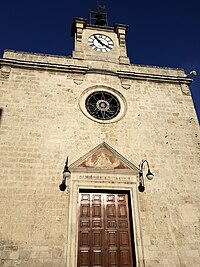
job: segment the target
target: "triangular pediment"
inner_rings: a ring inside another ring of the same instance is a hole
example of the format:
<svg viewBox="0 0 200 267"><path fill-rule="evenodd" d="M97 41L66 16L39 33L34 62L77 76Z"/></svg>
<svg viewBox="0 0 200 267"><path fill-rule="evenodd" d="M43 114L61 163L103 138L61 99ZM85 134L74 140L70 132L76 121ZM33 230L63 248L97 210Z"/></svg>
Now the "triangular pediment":
<svg viewBox="0 0 200 267"><path fill-rule="evenodd" d="M129 161L110 146L106 143L104 142L99 145L90 151L75 162L69 166L70 170L82 172L83 171L89 172L88 171L94 172L99 171L115 172L124 173L138 173L138 168Z"/></svg>

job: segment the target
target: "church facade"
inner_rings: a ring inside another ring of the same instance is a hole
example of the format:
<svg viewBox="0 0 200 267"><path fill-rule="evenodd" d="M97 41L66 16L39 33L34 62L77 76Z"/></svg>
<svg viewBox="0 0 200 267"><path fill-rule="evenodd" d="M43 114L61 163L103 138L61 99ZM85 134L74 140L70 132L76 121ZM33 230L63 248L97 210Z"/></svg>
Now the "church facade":
<svg viewBox="0 0 200 267"><path fill-rule="evenodd" d="M200 149L199 126L189 88L191 81L182 69L131 64L126 49L126 40L127 26L119 24L114 27L87 24L85 19L75 18L72 25L72 33L74 40L74 51L71 57L12 51L5 51L0 63L1 113L1 130L0 163L1 167L0 194L0 267L6 267L140 267L196 267L200 265L200 215L199 198ZM149 170L149 166L154 175L154 180L147 180L145 175ZM69 160L65 166L67 156Z"/></svg>

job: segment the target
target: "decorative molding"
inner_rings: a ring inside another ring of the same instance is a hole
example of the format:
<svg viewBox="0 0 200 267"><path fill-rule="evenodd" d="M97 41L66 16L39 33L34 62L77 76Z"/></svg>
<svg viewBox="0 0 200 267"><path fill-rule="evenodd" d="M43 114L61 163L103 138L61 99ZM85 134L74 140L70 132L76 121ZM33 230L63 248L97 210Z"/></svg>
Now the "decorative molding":
<svg viewBox="0 0 200 267"><path fill-rule="evenodd" d="M149 73L135 72L121 71L117 71L118 77L121 78L131 79L138 80L146 80L160 82L180 83L184 83L189 85L193 80L192 79L185 76L179 76L171 75L155 74Z"/></svg>
<svg viewBox="0 0 200 267"><path fill-rule="evenodd" d="M13 59L8 59L2 58L4 59L0 59L0 63L4 66L33 69L44 70L65 72L76 73L82 73L86 74L89 73L93 73L107 75L111 75L116 76L120 78L135 80L146 80L158 82L181 83L189 85L194 80L186 76L172 75L168 75L148 73L132 71L113 71L105 69L90 68L86 66L81 65L81 66L73 64L62 64L48 63L28 61L25 61Z"/></svg>
<svg viewBox="0 0 200 267"><path fill-rule="evenodd" d="M9 78L11 70L11 66L3 65L1 68L1 77L7 79Z"/></svg>
<svg viewBox="0 0 200 267"><path fill-rule="evenodd" d="M125 47L126 45L126 35L128 30L128 26L126 25L121 24L117 24L116 26L115 24L115 31L117 34L119 40L119 44L121 47Z"/></svg>
<svg viewBox="0 0 200 267"><path fill-rule="evenodd" d="M70 171L73 172L77 172L86 173L90 172L95 173L103 173L101 172L109 173L130 174L137 175L139 170L138 168L105 142L103 142L90 151L79 159L69 166Z"/></svg>
<svg viewBox="0 0 200 267"><path fill-rule="evenodd" d="M75 73L81 73L85 74L88 69L88 67L86 66L82 66L71 64L59 64L42 62L26 61L19 60L13 59L0 59L0 65L12 67L28 69L42 70L46 71L47 70L51 71L55 71Z"/></svg>
<svg viewBox="0 0 200 267"><path fill-rule="evenodd" d="M113 183L113 181L118 183L122 183L126 182L130 184L134 183L134 180L132 176L123 175L121 176L114 174L116 175L110 174L112 175L106 174L106 175L101 173L101 174L94 173L92 174L89 173L85 174L83 170L83 174L81 174L79 175L77 180L82 180L87 181L85 180L92 181L97 181L101 183L101 181L109 183Z"/></svg>
<svg viewBox="0 0 200 267"><path fill-rule="evenodd" d="M125 89L127 90L130 89L131 85L130 83L130 79L122 78L120 79L121 83L121 86Z"/></svg>
<svg viewBox="0 0 200 267"><path fill-rule="evenodd" d="M181 90L183 94L183 95L190 96L191 96L191 93L188 85L186 84L180 84Z"/></svg>
<svg viewBox="0 0 200 267"><path fill-rule="evenodd" d="M82 73L73 73L73 79L74 83L78 85L83 83L84 78L84 74Z"/></svg>
<svg viewBox="0 0 200 267"><path fill-rule="evenodd" d="M86 25L86 21L88 20L81 18L77 18L77 17L73 19L73 21L71 31L71 36L73 37L75 36L76 41L80 42L82 41L82 37L83 29L84 29Z"/></svg>

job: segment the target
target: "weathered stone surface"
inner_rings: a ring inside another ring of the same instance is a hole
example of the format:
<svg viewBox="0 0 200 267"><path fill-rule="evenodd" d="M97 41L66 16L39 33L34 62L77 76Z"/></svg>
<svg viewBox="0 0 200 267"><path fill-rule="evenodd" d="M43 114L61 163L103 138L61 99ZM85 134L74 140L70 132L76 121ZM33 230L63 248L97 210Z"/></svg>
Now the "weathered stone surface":
<svg viewBox="0 0 200 267"><path fill-rule="evenodd" d="M146 191L142 194L137 192L137 208L139 216L136 227L141 236L143 247L138 249L143 252L144 257L138 259L138 266L159 267L196 267L200 265L200 232L199 227L200 213L199 179L200 167L200 131L188 85L190 81L186 78L183 70L148 66L118 64L117 60L110 62L92 58L82 60L66 57L6 51L3 59L10 68L3 68L4 74L0 78L1 97L0 102L3 111L1 119L0 164L1 171L0 180L0 267L77 267L67 265L67 247L70 246L68 238L68 211L69 196L59 191L58 186L61 180L64 163L67 155L72 163L104 141L121 153L124 157L137 166L143 158L148 159L155 177L154 181L146 182ZM97 123L84 115L79 106L80 95L88 88L96 84L111 87L123 95L127 102L127 110L123 119L111 124ZM132 177L121 177L113 178L109 175L109 179L99 179L102 188L112 189L118 181L121 187L131 183ZM5 60L9 58L12 62L11 66ZM93 184L88 177L88 186ZM77 198L71 201L77 204ZM76 216L76 209L71 216ZM102 172L102 177L108 175Z"/></svg>

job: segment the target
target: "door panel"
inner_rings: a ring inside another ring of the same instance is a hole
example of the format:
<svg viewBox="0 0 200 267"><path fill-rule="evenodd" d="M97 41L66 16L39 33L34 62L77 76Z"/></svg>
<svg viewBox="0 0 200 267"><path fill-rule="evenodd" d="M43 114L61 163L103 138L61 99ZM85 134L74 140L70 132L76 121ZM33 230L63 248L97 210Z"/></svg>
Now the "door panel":
<svg viewBox="0 0 200 267"><path fill-rule="evenodd" d="M135 267L136 265L133 266L133 255L131 240L129 213L128 198L127 194L94 193L81 193L79 195L79 225L78 248L78 267Z"/></svg>

